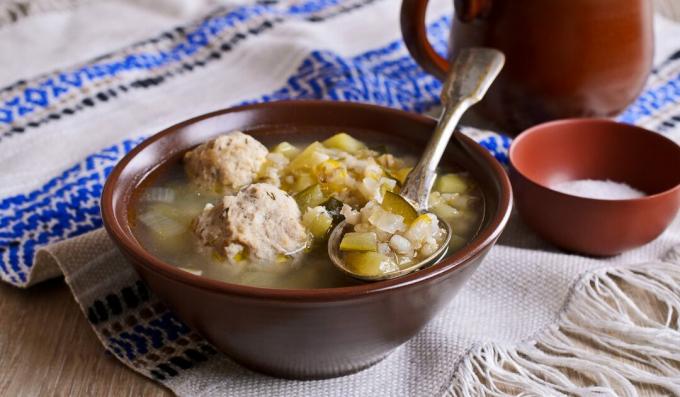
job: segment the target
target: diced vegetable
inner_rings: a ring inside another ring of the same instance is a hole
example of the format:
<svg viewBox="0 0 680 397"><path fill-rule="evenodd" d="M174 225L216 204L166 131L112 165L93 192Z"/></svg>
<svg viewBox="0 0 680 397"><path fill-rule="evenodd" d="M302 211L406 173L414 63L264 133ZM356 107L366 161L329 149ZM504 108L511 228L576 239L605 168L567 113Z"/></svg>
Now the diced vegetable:
<svg viewBox="0 0 680 397"><path fill-rule="evenodd" d="M176 194L174 190L169 188L161 187L151 187L145 190L141 198L141 202L156 202L171 203L175 201Z"/></svg>
<svg viewBox="0 0 680 397"><path fill-rule="evenodd" d="M430 208L430 211L437 215L439 217L447 222L452 225L454 225L455 221L461 217L461 213L456 209L446 204L440 203Z"/></svg>
<svg viewBox="0 0 680 397"><path fill-rule="evenodd" d="M167 203L157 203L148 207L147 212L154 212L164 216L182 224L188 224L193 220L195 216L201 212L203 208L186 201L178 201L171 204Z"/></svg>
<svg viewBox="0 0 680 397"><path fill-rule="evenodd" d="M146 212L145 212L138 216L138 220L151 230L155 234L161 237L171 237L176 236L184 232L186 228L184 225L176 220L169 217L158 211L151 210Z"/></svg>
<svg viewBox="0 0 680 397"><path fill-rule="evenodd" d="M345 151L353 154L362 149L366 147L363 143L357 140L351 136L345 133L339 133L323 141L323 145L329 148L333 148Z"/></svg>
<svg viewBox="0 0 680 397"><path fill-rule="evenodd" d="M392 193L395 189L397 185L397 181L394 179L388 178L382 177L384 178L380 178L380 191L382 198L388 191Z"/></svg>
<svg viewBox="0 0 680 397"><path fill-rule="evenodd" d="M470 195L462 194L457 194L447 200L449 205L459 210L466 210L471 209L476 200L475 201L476 197Z"/></svg>
<svg viewBox="0 0 680 397"><path fill-rule="evenodd" d="M431 208L436 205L442 203L446 203L439 192L433 190L430 194L428 202L428 208Z"/></svg>
<svg viewBox="0 0 680 397"><path fill-rule="evenodd" d="M389 258L377 252L358 252L354 251L345 253L343 257L344 262L350 270L357 274L367 276L377 276L384 273L386 265L389 265Z"/></svg>
<svg viewBox="0 0 680 397"><path fill-rule="evenodd" d="M340 244L340 250L345 251L377 251L377 235L373 232L367 232L363 233L357 232L351 232L345 234Z"/></svg>
<svg viewBox="0 0 680 397"><path fill-rule="evenodd" d="M403 217L404 223L408 226L418 217L418 213L408 201L399 195L390 191L386 191L381 206L382 208L387 211Z"/></svg>
<svg viewBox="0 0 680 397"><path fill-rule="evenodd" d="M362 194L366 201L371 200L375 200L379 199L380 191L380 185L377 179L366 177L361 180L361 183L357 184L358 191Z"/></svg>
<svg viewBox="0 0 680 397"><path fill-rule="evenodd" d="M469 188L469 184L461 175L452 173L443 175L438 178L435 183L434 189L442 193L465 193Z"/></svg>
<svg viewBox="0 0 680 397"><path fill-rule="evenodd" d="M343 260L347 267L355 273L366 276L378 276L388 272L397 271L399 270L399 265L393 261L387 256L378 252L348 252L344 254Z"/></svg>
<svg viewBox="0 0 680 397"><path fill-rule="evenodd" d="M320 205L328 200L328 198L323 192L319 184L315 184L300 192L295 195L295 199L298 205L303 213L307 208L311 208Z"/></svg>
<svg viewBox="0 0 680 397"><path fill-rule="evenodd" d="M300 192L308 188L317 183L317 178L309 173L300 173L295 176L294 183L290 186L290 190L294 192Z"/></svg>
<svg viewBox="0 0 680 397"><path fill-rule="evenodd" d="M315 141L304 149L301 153L293 158L286 168L291 172L302 170L302 169L313 170L315 166L330 158L327 154L323 153L324 147L319 141Z"/></svg>
<svg viewBox="0 0 680 397"><path fill-rule="evenodd" d="M333 219L331 215L326 212L322 212L315 216L311 217L306 217L306 219L303 219L303 223L305 226L312 234L315 238L320 239L324 238L327 234L333 223Z"/></svg>
<svg viewBox="0 0 680 397"><path fill-rule="evenodd" d="M432 224L435 219L436 221L436 217L431 214L426 213L419 215L413 222L412 227L413 225L414 224Z"/></svg>
<svg viewBox="0 0 680 397"><path fill-rule="evenodd" d="M407 177L413 168L414 167L406 167L395 171L390 174L402 185L404 184Z"/></svg>
<svg viewBox="0 0 680 397"><path fill-rule="evenodd" d="M407 229L402 216L385 210L381 208L377 208L368 218L368 222L380 230L384 232L392 234L398 231Z"/></svg>
<svg viewBox="0 0 680 397"><path fill-rule="evenodd" d="M300 149L296 147L285 141L275 146L271 151L273 153L278 153L283 155L289 159L291 159L300 153Z"/></svg>

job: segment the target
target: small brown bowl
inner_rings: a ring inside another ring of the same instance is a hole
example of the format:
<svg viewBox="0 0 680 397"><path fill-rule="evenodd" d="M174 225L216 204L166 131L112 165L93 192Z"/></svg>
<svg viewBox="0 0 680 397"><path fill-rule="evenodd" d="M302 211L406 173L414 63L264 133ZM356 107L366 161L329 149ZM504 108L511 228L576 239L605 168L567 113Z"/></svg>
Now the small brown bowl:
<svg viewBox="0 0 680 397"><path fill-rule="evenodd" d="M661 135L645 129L604 119L569 119L542 124L529 129L515 139L510 149L511 178L519 212L524 221L541 237L563 249L595 256L610 256L645 244L656 238L673 220L680 206L680 146ZM646 193L644 198L624 200L605 200L579 197L559 192L549 187L557 183L582 179L611 180L625 183Z"/></svg>
<svg viewBox="0 0 680 397"><path fill-rule="evenodd" d="M269 289L230 284L190 274L160 260L143 248L134 237L128 219L130 197L150 172L170 161L176 161L184 151L219 134L240 129L269 144L302 136L318 139L343 130L367 141L391 143L417 152L428 139L436 123L430 118L391 109L361 104L298 101L262 104L224 110L196 118L174 126L146 140L120 161L107 180L101 202L104 224L111 237L154 292L170 306L177 315L230 357L248 367L273 375L296 378L319 378L337 376L357 371L375 363L416 334L452 299L498 238L508 220L511 208L511 186L504 170L485 149L466 138L471 157L450 146L444 161L453 162L470 172L479 185L485 200L484 218L481 230L468 245L431 267L397 279L337 288L299 290Z"/></svg>

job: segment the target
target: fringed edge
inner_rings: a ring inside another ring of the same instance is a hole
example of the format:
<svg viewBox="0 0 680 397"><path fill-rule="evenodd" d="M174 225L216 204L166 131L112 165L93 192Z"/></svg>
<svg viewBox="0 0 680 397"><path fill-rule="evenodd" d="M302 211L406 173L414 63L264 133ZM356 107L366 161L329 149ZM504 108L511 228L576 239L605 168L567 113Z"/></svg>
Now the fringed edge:
<svg viewBox="0 0 680 397"><path fill-rule="evenodd" d="M457 397L524 395L551 396L560 395L593 396L639 396L638 386L644 385L671 395L680 395L680 265L668 262L600 269L583 275L575 284L556 322L530 340L509 346L491 343L473 347L457 364L452 381L446 392ZM665 259L673 262L680 257L680 248L670 252ZM663 308L653 314L645 304ZM637 297L645 297L642 303Z"/></svg>

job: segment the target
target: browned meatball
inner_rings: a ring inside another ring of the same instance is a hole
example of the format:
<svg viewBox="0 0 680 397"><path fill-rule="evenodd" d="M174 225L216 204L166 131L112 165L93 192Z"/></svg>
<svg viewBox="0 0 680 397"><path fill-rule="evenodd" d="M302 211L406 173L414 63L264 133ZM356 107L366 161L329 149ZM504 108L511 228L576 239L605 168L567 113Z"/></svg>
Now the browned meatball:
<svg viewBox="0 0 680 397"><path fill-rule="evenodd" d="M225 196L217 206L208 205L195 222L195 231L201 243L214 248L233 262L237 262L244 258L256 263L276 263L280 255L288 255L300 251L306 246L308 239L306 231L301 222L301 213L294 199L285 192L270 184L259 183L247 186L235 196Z"/></svg>
<svg viewBox="0 0 680 397"><path fill-rule="evenodd" d="M235 131L228 134L220 136L215 139L205 143L186 153L184 159L186 172L193 181L204 188L213 189L224 189L228 192L235 192L242 187L251 183L264 163L268 152L267 148L254 138L239 131Z"/></svg>

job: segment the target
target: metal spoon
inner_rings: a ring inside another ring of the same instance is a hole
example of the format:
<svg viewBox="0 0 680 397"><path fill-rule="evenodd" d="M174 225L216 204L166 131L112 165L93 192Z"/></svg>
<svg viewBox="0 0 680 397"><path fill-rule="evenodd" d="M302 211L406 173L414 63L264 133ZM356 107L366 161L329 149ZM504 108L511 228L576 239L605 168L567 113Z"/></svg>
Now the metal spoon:
<svg viewBox="0 0 680 397"><path fill-rule="evenodd" d="M449 76L443 86L441 97L443 109L436 128L419 161L409 174L401 191L400 195L413 205L415 210L419 213L427 212L429 195L436 175L436 168L463 114L473 105L481 100L504 65L505 57L500 51L486 48L471 48L462 50L456 59ZM338 224L329 236L328 251L330 259L337 268L348 275L361 280L374 281L395 278L418 270L441 258L446 252L451 238L452 230L448 222L438 218L439 223L446 229L446 237L437 251L427 258L396 271L370 276L358 274L345 266L338 246L343 236L351 226L344 221ZM455 138L454 143L460 146L468 154L468 150L462 140Z"/></svg>

